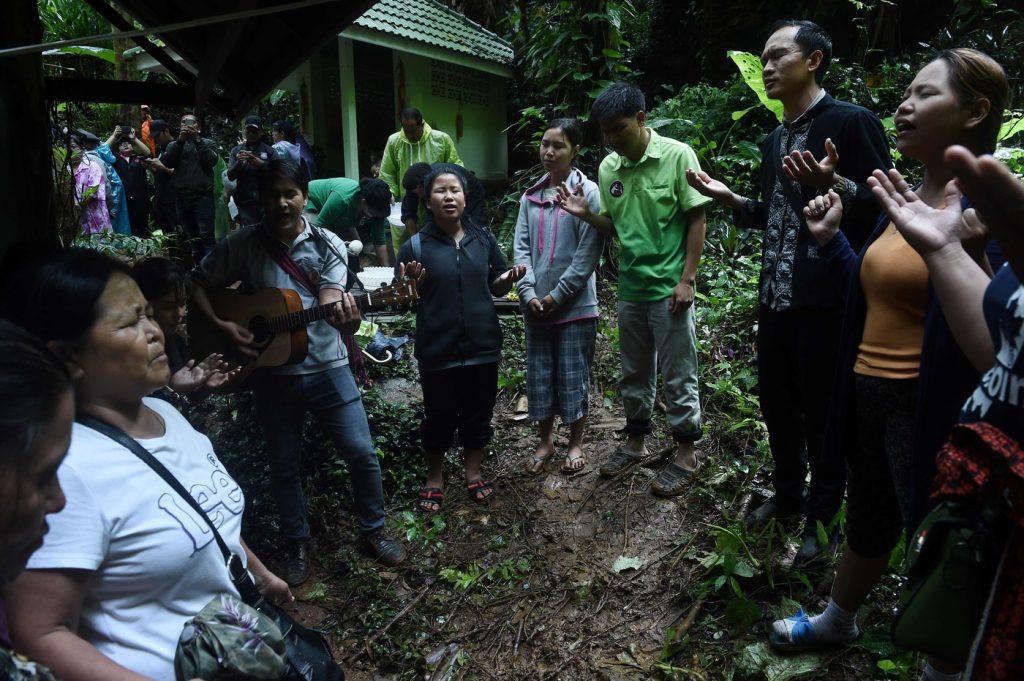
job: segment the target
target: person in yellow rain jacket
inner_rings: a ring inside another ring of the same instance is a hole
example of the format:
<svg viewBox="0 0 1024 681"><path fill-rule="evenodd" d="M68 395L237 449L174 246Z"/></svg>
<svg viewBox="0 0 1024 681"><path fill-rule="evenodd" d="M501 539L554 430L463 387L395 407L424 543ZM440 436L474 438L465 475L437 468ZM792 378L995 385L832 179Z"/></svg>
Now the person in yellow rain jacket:
<svg viewBox="0 0 1024 681"><path fill-rule="evenodd" d="M399 114L402 129L392 134L388 139L380 166L380 178L387 183L396 202L402 199L405 191L402 185L402 180L410 165L419 162L431 163L440 162L464 165L450 136L446 133L431 128L423 119L422 113L416 108L406 107Z"/></svg>

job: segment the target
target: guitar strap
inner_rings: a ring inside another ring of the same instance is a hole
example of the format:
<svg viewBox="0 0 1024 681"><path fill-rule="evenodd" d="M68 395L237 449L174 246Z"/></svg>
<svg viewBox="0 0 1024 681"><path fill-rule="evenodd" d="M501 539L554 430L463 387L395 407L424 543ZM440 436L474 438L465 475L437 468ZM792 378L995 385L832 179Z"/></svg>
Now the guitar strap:
<svg viewBox="0 0 1024 681"><path fill-rule="evenodd" d="M318 297L319 289L314 285L309 276L294 260L287 251L283 244L269 235L261 225L256 231L264 248L270 257L288 274L307 290L314 298ZM345 344L350 366L357 383L365 386L369 381L366 371L361 349L352 334L342 333L342 338Z"/></svg>
<svg viewBox="0 0 1024 681"><path fill-rule="evenodd" d="M318 288L314 285L309 276L294 260L286 250L284 245L269 235L264 228L258 227L256 231L265 250L272 259L288 274L294 279L314 297L318 297Z"/></svg>

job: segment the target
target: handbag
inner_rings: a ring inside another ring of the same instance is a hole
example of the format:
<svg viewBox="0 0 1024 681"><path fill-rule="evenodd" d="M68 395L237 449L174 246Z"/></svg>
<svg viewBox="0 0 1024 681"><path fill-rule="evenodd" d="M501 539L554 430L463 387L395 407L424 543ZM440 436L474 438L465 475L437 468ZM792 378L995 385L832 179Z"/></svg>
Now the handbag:
<svg viewBox="0 0 1024 681"><path fill-rule="evenodd" d="M81 414L76 418L78 422L103 434L129 450L145 463L158 475L194 510L203 518L212 531L213 537L222 553L231 579L244 603L269 617L277 625L284 637L288 667L282 679L286 681L345 681L344 672L336 662L322 633L295 622L293 618L281 608L267 600L258 590L251 576L242 563L240 557L229 549L219 532L203 509L178 480L148 451L119 428L93 416Z"/></svg>
<svg viewBox="0 0 1024 681"><path fill-rule="evenodd" d="M175 678L179 681L194 679L244 679L248 681L277 681L285 675L287 668L285 643L281 631L269 617L228 594L216 595L194 618L185 623L174 656Z"/></svg>
<svg viewBox="0 0 1024 681"><path fill-rule="evenodd" d="M922 652L964 669L967 665L992 598L1009 541L1011 525L1001 498L981 503L950 499L939 504L926 516L908 547L907 580L892 628L892 641L899 647Z"/></svg>

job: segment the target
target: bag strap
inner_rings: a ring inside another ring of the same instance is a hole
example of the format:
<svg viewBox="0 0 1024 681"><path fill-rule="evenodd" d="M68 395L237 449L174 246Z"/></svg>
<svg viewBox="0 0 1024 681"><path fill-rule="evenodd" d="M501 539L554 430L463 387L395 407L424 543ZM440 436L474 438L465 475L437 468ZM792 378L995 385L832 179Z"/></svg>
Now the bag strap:
<svg viewBox="0 0 1024 681"><path fill-rule="evenodd" d="M415 261L420 262L422 257L422 251L420 233L416 232L411 236L410 241L413 254Z"/></svg>
<svg viewBox="0 0 1024 681"><path fill-rule="evenodd" d="M172 488L208 525L223 556L231 577L245 600L247 595L240 586L239 579L243 576L248 577L247 572L242 567L235 554L230 550L214 524L201 506L170 471L147 450L121 429L103 420L89 414L79 414L76 419L79 423L100 433L126 448L146 464Z"/></svg>

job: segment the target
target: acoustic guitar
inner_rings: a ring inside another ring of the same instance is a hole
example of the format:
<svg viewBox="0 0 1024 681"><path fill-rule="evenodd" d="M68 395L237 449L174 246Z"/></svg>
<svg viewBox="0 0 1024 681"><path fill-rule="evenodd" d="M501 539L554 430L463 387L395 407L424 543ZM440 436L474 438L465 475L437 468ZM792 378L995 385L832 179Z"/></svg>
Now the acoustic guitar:
<svg viewBox="0 0 1024 681"><path fill-rule="evenodd" d="M269 287L250 293L243 293L235 289L213 289L206 292L214 310L221 319L230 320L249 330L253 335L252 347L260 354L254 358L243 355L237 351L206 316L194 310L187 316L189 357L199 361L212 353L221 353L229 363L242 366L239 374L216 392L234 392L245 389L245 382L257 368L273 367L302 362L308 354L308 337L305 326L327 318L333 303L304 309L299 295L295 290ZM409 304L419 299L416 281L408 279L370 291L351 291L361 311Z"/></svg>

